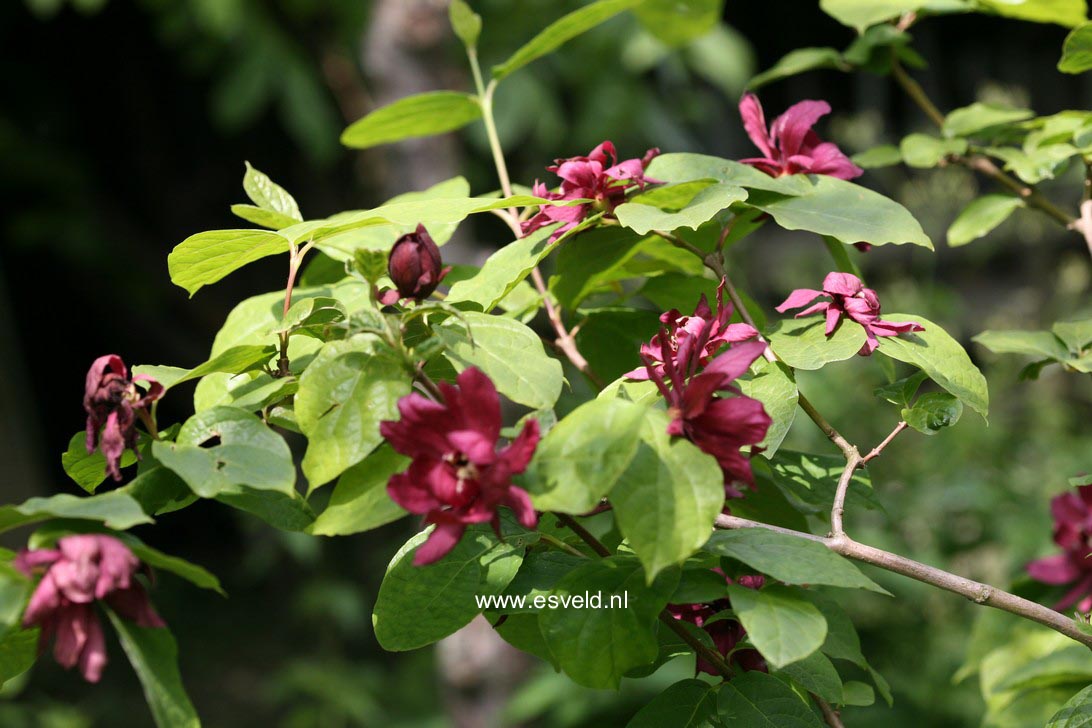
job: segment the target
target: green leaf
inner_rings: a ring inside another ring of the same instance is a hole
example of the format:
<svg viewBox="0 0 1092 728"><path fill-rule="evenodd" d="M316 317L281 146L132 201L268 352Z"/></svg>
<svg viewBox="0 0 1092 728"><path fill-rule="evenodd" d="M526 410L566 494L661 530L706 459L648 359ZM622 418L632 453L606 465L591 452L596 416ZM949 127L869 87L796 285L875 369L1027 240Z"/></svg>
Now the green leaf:
<svg viewBox="0 0 1092 728"><path fill-rule="evenodd" d="M721 685L712 685L699 679L686 679L672 685L656 697L633 716L626 728L716 728L721 725L717 716L717 695Z"/></svg>
<svg viewBox="0 0 1092 728"><path fill-rule="evenodd" d="M762 402L765 410L773 421L765 437L757 446L763 448L763 455L769 459L776 453L792 425L796 415L799 393L793 372L783 364L772 362L760 357L752 366L754 372L736 382L744 395L757 399Z"/></svg>
<svg viewBox="0 0 1092 728"><path fill-rule="evenodd" d="M585 562L585 557L555 550L539 551L532 550L528 552L517 574L507 587L503 595L524 600L524 605L506 608L502 610L504 614L525 613L536 613L543 610L535 606L534 600L537 596L547 600L551 595L557 582L575 568ZM550 607L547 601L545 609Z"/></svg>
<svg viewBox="0 0 1092 728"><path fill-rule="evenodd" d="M570 40L597 26L623 11L640 4L643 0L598 0L567 14L547 27L519 49L503 63L493 67L492 72L494 79L500 80L526 65L551 52Z"/></svg>
<svg viewBox="0 0 1092 728"><path fill-rule="evenodd" d="M213 373L239 374L244 372L261 370L276 354L276 347L272 345L241 345L226 349L205 362L190 370L153 366L134 368L134 373L147 373L154 377L167 389L187 381L200 378Z"/></svg>
<svg viewBox="0 0 1092 728"><path fill-rule="evenodd" d="M980 102L976 102L971 105L954 110L947 115L942 126L942 131L945 136L952 137L965 137L972 136L994 127L1010 124L1032 118L1035 114L1031 110L1010 108Z"/></svg>
<svg viewBox="0 0 1092 728"><path fill-rule="evenodd" d="M728 586L731 603L736 616L745 629L752 644L775 669L805 658L820 648L826 637L827 625L822 613L809 601L797 595L793 590L779 586L769 586L756 590L733 584Z"/></svg>
<svg viewBox="0 0 1092 728"><path fill-rule="evenodd" d="M40 631L37 627L32 629L9 629L0 636L0 686L24 673L32 667L36 661L39 653Z"/></svg>
<svg viewBox="0 0 1092 728"><path fill-rule="evenodd" d="M520 650L536 656L553 666L556 672L560 670L554 657L547 646L540 630L538 616L535 612L525 614L509 614L504 621L494 627L495 631L507 642Z"/></svg>
<svg viewBox="0 0 1092 728"><path fill-rule="evenodd" d="M671 418L662 410L647 410L641 435L641 442L629 466L618 480L610 494L618 527L643 564L649 582L666 567L683 562L707 541L714 520L724 505L724 478L717 461L683 438L672 438L666 431Z"/></svg>
<svg viewBox="0 0 1092 728"><path fill-rule="evenodd" d="M168 257L168 269L172 282L188 291L191 296L204 286L216 282L238 269L259 259L289 251L289 240L278 232L244 229L240 230L218 230L199 233L187 238L172 250Z"/></svg>
<svg viewBox="0 0 1092 728"><path fill-rule="evenodd" d="M719 530L710 537L703 548L707 552L734 559L785 584L800 585L824 585L847 588L859 588L883 594L888 593L866 576L850 561L835 553L819 542L762 528Z"/></svg>
<svg viewBox="0 0 1092 728"><path fill-rule="evenodd" d="M813 70L822 69L834 69L842 71L849 71L849 66L843 60L841 52L833 48L827 47L813 47L793 50L783 57L771 68L753 77L747 84L748 90L755 90L769 83L787 78Z"/></svg>
<svg viewBox="0 0 1092 728"><path fill-rule="evenodd" d="M612 381L641 365L638 357L639 347L653 337L661 325L658 312L624 307L591 310L588 316L582 320L575 335L576 344L581 353L587 360L592 371L605 380Z"/></svg>
<svg viewBox="0 0 1092 728"><path fill-rule="evenodd" d="M597 399L582 405L558 422L541 441L526 477L526 486L537 510L575 514L586 513L595 507L612 489L632 462L638 448L639 436L647 410L645 406L618 399Z"/></svg>
<svg viewBox="0 0 1092 728"><path fill-rule="evenodd" d="M909 376L898 380L874 389L874 395L900 407L909 407L920 386L928 376L919 370Z"/></svg>
<svg viewBox="0 0 1092 728"><path fill-rule="evenodd" d="M119 617L111 609L106 609L124 650L143 687L147 702L157 725L161 728L199 728L200 721L183 685L177 662L178 652L176 642L167 628L143 628Z"/></svg>
<svg viewBox="0 0 1092 728"><path fill-rule="evenodd" d="M1092 345L1092 317L1088 319L1058 322L1052 326L1053 333L1065 343L1071 353L1080 354Z"/></svg>
<svg viewBox="0 0 1092 728"><path fill-rule="evenodd" d="M829 338L825 335L825 319L813 316L799 319L783 319L777 322L767 336L770 346L781 361L795 369L816 370L831 362L846 360L857 354L865 342L866 336L863 328L852 321L844 320Z"/></svg>
<svg viewBox="0 0 1092 728"><path fill-rule="evenodd" d="M962 211L948 229L947 238L949 246L954 247L965 245L988 234L1006 220L1015 210L1027 206L1022 198L1001 194L988 194L975 199Z"/></svg>
<svg viewBox="0 0 1092 728"><path fill-rule="evenodd" d="M431 530L418 533L401 548L391 561L379 591L372 618L377 641L387 651L405 651L429 645L453 633L467 624L481 611L474 596L501 594L517 572L523 559L523 547L510 540L501 543L487 523L470 527L453 550L438 561L423 567L414 567L411 559L416 548L426 540Z"/></svg>
<svg viewBox="0 0 1092 728"><path fill-rule="evenodd" d="M848 681L843 684L843 699L842 704L849 706L869 707L875 703L875 694L871 686L859 681Z"/></svg>
<svg viewBox="0 0 1092 728"><path fill-rule="evenodd" d="M653 159L647 170L648 176L672 185L701 180L710 180L730 183L751 190L763 190L784 195L807 194L811 187L808 178L802 175L774 178L739 162L706 155L687 153L670 153L660 155Z"/></svg>
<svg viewBox="0 0 1092 728"><path fill-rule="evenodd" d="M837 483L845 463L841 457L809 454L784 450L780 450L769 463L769 477L799 511L810 514L826 514L832 506ZM846 503L848 507L860 507L877 510L880 506L875 498L867 470L858 470L853 475Z"/></svg>
<svg viewBox="0 0 1092 728"><path fill-rule="evenodd" d="M719 707L720 716L726 725L748 728L822 728L822 724L809 705L787 685L779 679L758 671L748 671L725 682L720 694Z"/></svg>
<svg viewBox="0 0 1092 728"><path fill-rule="evenodd" d="M32 591L32 584L30 579L12 565L9 560L15 556L9 552L0 563L0 634L8 634L14 629L21 628L20 620ZM3 670L0 666L0 684L7 679L3 675ZM4 650L0 645L0 654Z"/></svg>
<svg viewBox="0 0 1092 728"><path fill-rule="evenodd" d="M123 491L117 490L91 496L79 497L67 494L31 498L18 505L0 505L0 533L19 526L35 523L55 518L80 519L98 521L115 530L125 530L136 525L153 522L136 500Z"/></svg>
<svg viewBox="0 0 1092 728"><path fill-rule="evenodd" d="M912 428L926 435L934 435L943 428L953 426L959 419L963 410L962 402L951 394L939 392L923 394L910 408L903 409L901 415L903 420Z"/></svg>
<svg viewBox="0 0 1092 728"><path fill-rule="evenodd" d="M1001 330L997 331L986 330L971 339L996 354L1022 354L1062 361L1068 357L1069 353L1061 340L1053 333L1046 331Z"/></svg>
<svg viewBox="0 0 1092 728"><path fill-rule="evenodd" d="M655 37L667 45L673 47L678 47L704 36L715 28L722 14L724 0L645 0L637 4L634 13L644 28Z"/></svg>
<svg viewBox="0 0 1092 728"><path fill-rule="evenodd" d="M1050 23L1071 27L1076 26L1084 22L1087 16L1087 0L1023 0L1016 2L1009 0L977 0L979 4L1002 16L1031 22Z"/></svg>
<svg viewBox="0 0 1092 728"><path fill-rule="evenodd" d="M154 516L179 510L195 502L197 498L183 480L170 470L157 464L151 467L142 468L135 479L115 492L123 492L135 499L146 514Z"/></svg>
<svg viewBox="0 0 1092 728"><path fill-rule="evenodd" d="M546 354L541 339L529 327L515 320L483 313L467 312L459 318L450 318L435 330L447 346L444 355L459 372L472 365L480 368L493 382L499 392L514 402L536 409L552 408L560 395L563 379L561 363Z"/></svg>
<svg viewBox="0 0 1092 728"><path fill-rule="evenodd" d="M877 146L863 152L854 155L850 158L856 165L864 169L882 168L899 164L903 161L899 147L889 144Z"/></svg>
<svg viewBox="0 0 1092 728"><path fill-rule="evenodd" d="M985 150L987 154L1000 158L1005 161L1005 169L1011 171L1022 180L1030 184L1036 184L1044 180L1053 179L1062 169L1069 159L1081 153L1073 146L1065 143L1047 145L1032 149L1022 149L1010 147L991 147Z"/></svg>
<svg viewBox="0 0 1092 728"><path fill-rule="evenodd" d="M540 627L547 645L565 673L577 684L594 688L617 688L621 678L628 670L653 662L659 653L656 635L657 617L667 603L678 581L678 572L674 570L662 573L648 586L639 560L626 556L614 556L589 561L572 571L555 585L553 594L563 599L584 598L587 593L600 596L605 604L610 604L613 596L622 602L624 608L577 608L571 601L560 608L545 610L539 614Z"/></svg>
<svg viewBox="0 0 1092 728"><path fill-rule="evenodd" d="M295 469L290 451L284 439L251 413L229 407L215 407L196 414L184 423L175 442L157 441L153 443L153 454L160 463L183 479L194 493L204 498L213 498L222 494L241 493L243 487L294 494Z"/></svg>
<svg viewBox="0 0 1092 728"><path fill-rule="evenodd" d="M836 669L830 659L818 651L804 659L785 666L776 672L790 678L799 686L832 704L841 705L844 701L842 682Z"/></svg>
<svg viewBox="0 0 1092 728"><path fill-rule="evenodd" d="M243 188L249 198L257 207L297 222L304 220L295 199L283 188L272 181L269 177L246 162L246 170L243 181Z"/></svg>
<svg viewBox="0 0 1092 728"><path fill-rule="evenodd" d="M846 181L823 175L809 177L811 183L805 192L792 196L753 191L745 203L771 215L780 226L788 230L804 230L833 237L845 243L868 242L874 245L892 244L914 244L933 250L932 243L915 218L900 204L871 190Z"/></svg>
<svg viewBox="0 0 1092 728"><path fill-rule="evenodd" d="M1083 23L1068 34L1063 44L1062 55L1057 65L1059 71L1071 74L1079 74L1092 69L1092 23Z"/></svg>
<svg viewBox="0 0 1092 728"><path fill-rule="evenodd" d="M915 11L929 4L927 0L820 0L820 8L826 13L842 24L856 29L861 34L871 25L896 18L907 12Z"/></svg>
<svg viewBox="0 0 1092 728"><path fill-rule="evenodd" d="M448 303L471 302L478 304L484 312L489 312L515 288L517 284L525 279L538 264L554 248L548 237L557 226L542 229L502 247L487 259L478 273L470 279L454 283L445 299Z"/></svg>
<svg viewBox="0 0 1092 728"><path fill-rule="evenodd" d="M273 230L279 230L296 224L299 220L283 214L252 205L244 204L233 204L230 208L232 213L242 219L257 225Z"/></svg>
<svg viewBox="0 0 1092 728"><path fill-rule="evenodd" d="M159 570L169 572L201 588L214 591L223 596L227 596L216 576L202 567L175 556L170 555L148 546L129 534L119 534L119 536L139 559L147 565Z"/></svg>
<svg viewBox="0 0 1092 728"><path fill-rule="evenodd" d="M295 410L301 431L308 439L308 447L302 462L302 470L309 483L309 492L328 482L365 458L383 441L378 429L381 421L398 419L397 400L411 391L411 379L404 366L388 348L378 344L373 337L359 336L349 340L326 343L300 377L300 385L295 401Z"/></svg>
<svg viewBox="0 0 1092 728"><path fill-rule="evenodd" d="M686 227L697 230L700 225L711 219L718 213L733 204L747 198L747 191L741 187L726 183L718 183L699 191L690 202L677 211L669 212L650 205L630 202L618 206L615 210L616 217L622 225L644 235L654 230L673 231L682 227Z"/></svg>
<svg viewBox="0 0 1092 728"><path fill-rule="evenodd" d="M917 168L933 168L952 155L963 155L967 150L967 141L961 138L944 139L921 133L913 133L902 139L899 146L900 155L905 163L909 166Z"/></svg>
<svg viewBox="0 0 1092 728"><path fill-rule="evenodd" d="M481 16L474 12L464 0L453 0L449 7L449 20L456 35L467 49L475 49L482 27Z"/></svg>
<svg viewBox="0 0 1092 728"><path fill-rule="evenodd" d="M481 105L476 97L466 93L451 91L432 91L403 98L373 111L350 125L341 135L341 144L352 148L363 149L411 138L424 137L449 132L460 128L481 117Z"/></svg>
<svg viewBox="0 0 1092 728"><path fill-rule="evenodd" d="M66 451L61 457L62 466L65 472L76 484L89 493L94 493L96 489L106 478L106 461L100 450L96 449L93 453L88 454L86 448L86 435L83 431L73 435ZM122 452L120 467L124 468L136 463L136 455L129 449Z"/></svg>
<svg viewBox="0 0 1092 728"><path fill-rule="evenodd" d="M581 238L580 244L563 246L556 257L556 274L550 277L550 290L557 298L563 308L574 309L587 297L609 285L630 275L625 270L626 264L636 256L644 245L652 240L622 226L612 226L585 232Z"/></svg>
<svg viewBox="0 0 1092 728"><path fill-rule="evenodd" d="M1075 695L1050 719L1045 728L1087 728L1092 725L1092 685L1081 690Z"/></svg>
<svg viewBox="0 0 1092 728"><path fill-rule="evenodd" d="M330 536L348 535L373 529L391 522L405 515L406 511L389 497L386 487L390 476L406 469L409 459L397 453L387 445L382 445L362 461L346 470L338 480L325 509L307 531L313 535Z"/></svg>
<svg viewBox="0 0 1092 728"><path fill-rule="evenodd" d="M880 337L879 350L890 357L916 366L926 372L930 378L947 391L957 397L985 418L988 412L989 399L986 379L972 362L963 347L938 325L920 316L894 313L885 315L883 319L898 322L916 321L924 327L924 331L900 335L896 337Z"/></svg>

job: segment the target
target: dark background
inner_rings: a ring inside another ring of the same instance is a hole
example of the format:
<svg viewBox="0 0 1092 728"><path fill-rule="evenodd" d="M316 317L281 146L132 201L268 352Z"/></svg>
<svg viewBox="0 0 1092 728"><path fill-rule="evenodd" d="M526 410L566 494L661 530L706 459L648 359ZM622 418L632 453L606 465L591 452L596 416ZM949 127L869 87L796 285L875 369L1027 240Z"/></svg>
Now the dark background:
<svg viewBox="0 0 1092 728"><path fill-rule="evenodd" d="M4 73L0 75L0 457L5 464L5 502L76 489L60 468L60 452L82 424L82 378L93 357L116 351L128 362L191 366L203 361L225 315L240 299L282 286L282 259L260 261L190 298L167 277L166 255L184 237L203 230L247 226L230 215L228 205L240 201L244 159L292 191L308 218L375 205L394 194L464 173L478 193L497 186L480 128L435 140L355 153L337 145L341 128L376 105L422 89L470 87L460 48L450 35L442 2L81 0L8 1L0 5ZM403 522L366 536L320 541L271 531L224 508L199 504L138 531L149 543L212 568L232 596L226 601L164 577L154 598L180 641L184 676L207 725L445 725L453 701L429 651L392 657L379 650L371 634L370 607L384 566L414 524ZM725 34L698 61L690 50L657 57L629 17L619 18L507 81L498 98L501 131L515 181L530 185L552 158L580 153L609 137L628 158L651 146L743 158L754 152L741 130L734 104L747 78L798 46L847 46L854 34L805 1L728 3ZM1017 383L1018 365L970 349L985 360L996 405L988 429L969 416L947 440L906 436L875 469L880 495L897 525L879 516L861 526L909 555L980 578L1007 583L1027 558L1050 551L1046 501L1088 462L1089 383L1049 371L1036 383ZM937 254L884 248L863 259L871 282L900 310L921 311L964 339L989 326L1037 328L1088 305L1089 264L1082 242L1032 213L1020 213L989 239L956 251L943 247L943 232L961 207L990 185L957 168L916 174L899 168L870 172L862 181L907 204L939 245ZM956 598L885 580L900 600L855 604L867 654L895 684L896 708L848 711L851 725L972 725L982 710L974 680L952 687L972 612ZM982 98L1029 106L1041 114L1089 106L1090 81L1054 71L1065 29L972 15L931 20L914 29L915 47L931 64L918 78L945 111ZM146 725L139 687L115 642L103 684L93 689L44 660L27 679L4 687L0 724L39 726ZM821 71L771 85L760 93L769 118L801 98L827 98L836 111L819 129L852 153L927 127L927 121L886 78ZM535 667L509 707L509 723L614 725L656 689L633 684L620 694L587 692ZM784 289L810 284L824 251L806 236L764 231L735 253L753 294L769 307ZM484 65L501 59L574 2L482 0ZM891 424L844 373L801 381L839 426L866 441L878 440ZM467 225L445 256L471 263L507 240L500 225L484 219ZM160 422L182 421L192 410L182 389L161 404ZM1045 190L1072 208L1080 192L1073 175ZM794 445L823 447L806 432Z"/></svg>

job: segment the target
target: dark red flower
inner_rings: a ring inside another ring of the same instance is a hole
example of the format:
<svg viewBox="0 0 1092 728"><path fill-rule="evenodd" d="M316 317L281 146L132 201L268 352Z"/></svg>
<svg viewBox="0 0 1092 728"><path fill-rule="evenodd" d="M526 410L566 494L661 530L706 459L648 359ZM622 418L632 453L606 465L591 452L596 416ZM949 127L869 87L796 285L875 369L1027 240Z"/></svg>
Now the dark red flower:
<svg viewBox="0 0 1092 728"><path fill-rule="evenodd" d="M819 301L794 316L798 318L824 312L826 319L826 335L830 336L838 327L844 315L861 325L866 332L866 341L859 353L862 357L870 355L879 345L877 337L889 337L904 333L925 330L920 324L913 322L893 322L880 319L880 304L876 291L865 287L860 279L849 273L830 272L825 278L822 291L811 289L797 289L780 305L776 307L777 311L783 313L789 310L806 306L820 297L830 297L829 301Z"/></svg>
<svg viewBox="0 0 1092 728"><path fill-rule="evenodd" d="M746 133L764 156L739 160L775 177L800 173L811 174L822 174L846 180L854 179L864 173L835 144L822 141L812 129L816 122L832 110L826 101L805 100L791 106L767 128L762 107L756 96L748 93L741 98L739 108Z"/></svg>
<svg viewBox="0 0 1092 728"><path fill-rule="evenodd" d="M400 421L382 421L380 431L395 450L413 459L407 471L392 476L388 483L388 492L393 500L410 512L425 515L425 523L435 524L435 529L415 554L414 564L420 566L439 560L456 545L468 524L490 522L499 530L498 506L504 505L512 509L520 523L529 528L536 526L537 518L526 491L511 484L511 477L526 470L540 439L538 421L529 418L519 435L504 448L496 450L502 424L499 395L490 379L477 368L470 367L457 376L457 385L439 383L442 401L437 402L413 392L399 400Z"/></svg>
<svg viewBox="0 0 1092 728"><path fill-rule="evenodd" d="M731 618L721 618L711 622L709 620L719 613L731 608L730 600L726 598L706 604L667 605L667 609L676 620L685 621L705 630L711 638L717 650L728 662L744 671L768 671L765 661L756 649L743 649L733 652L746 636L746 632L741 623ZM739 577L738 584L747 588L760 589L764 584L764 577L760 575ZM719 677L720 673L714 666L699 655L696 662L696 672L702 672ZM734 583L731 578L725 577L728 584ZM714 569L719 574L723 574L719 569Z"/></svg>
<svg viewBox="0 0 1092 728"><path fill-rule="evenodd" d="M615 148L611 141L604 141L587 155L555 160L555 165L546 168L562 179L558 192L553 192L537 181L532 190L536 196L550 200L567 200L588 199L592 202L567 206L543 205L535 216L522 223L521 228L524 236L542 227L559 222L564 223L551 234L551 240L555 240L576 226L593 211L601 211L610 214L618 204L624 201L626 191L634 186L642 187L659 182L645 177L644 171L653 158L659 154L659 148L649 149L642 159L634 158L618 163Z"/></svg>
<svg viewBox="0 0 1092 728"><path fill-rule="evenodd" d="M406 298L420 301L431 295L449 271L451 267L443 267L440 251L438 247L422 224L418 224L415 232L406 234L399 238L392 247L388 261L388 273L397 289L382 292L379 299L382 304L389 305Z"/></svg>
<svg viewBox="0 0 1092 728"><path fill-rule="evenodd" d="M120 460L125 448L131 448L138 457L136 421L138 416L148 417L147 411L151 403L162 396L164 389L155 379L145 375L140 375L130 378L126 366L118 355L106 355L95 360L87 374L83 404L88 416L86 424L86 445L88 453L93 453L98 446L106 460L106 472L116 480L121 480ZM136 381L148 381L148 390L143 392L136 385Z"/></svg>
<svg viewBox="0 0 1092 728"><path fill-rule="evenodd" d="M12 564L29 577L44 569L45 573L32 594L23 616L23 627L40 626L42 646L55 636L54 657L65 669L78 665L84 678L93 683L98 681L107 661L103 630L92 605L96 600L103 601L120 616L142 627L165 627L165 623L154 610L142 585L134 576L142 564L118 538L99 534L83 534L60 537L56 549L23 550Z"/></svg>
<svg viewBox="0 0 1092 728"><path fill-rule="evenodd" d="M748 341L733 346L710 362L698 375L690 376L677 365L666 328L660 328L661 356L659 362L642 353L649 378L655 383L667 402L671 421L667 430L668 434L687 438L703 451L715 457L723 472L726 496L730 498L743 497L736 483L753 485L753 476L748 457L739 452L741 447L761 443L772 421L759 401L741 394L731 383L747 371L750 365L763 354L767 344L762 341ZM733 392L735 396L728 397L716 396L721 391Z"/></svg>
<svg viewBox="0 0 1092 728"><path fill-rule="evenodd" d="M1082 485L1077 488L1077 492L1067 492L1052 499L1051 509L1054 520L1054 542L1063 549L1062 553L1036 560L1027 565L1027 571L1033 579L1051 585L1074 585L1053 607L1059 611L1067 609L1075 604L1080 612L1089 612L1092 608L1092 553L1092 485Z"/></svg>
<svg viewBox="0 0 1092 728"><path fill-rule="evenodd" d="M667 345L677 369L689 376L705 365L722 346L758 337L759 333L754 327L744 323L728 323L733 311L732 304L725 305L723 299L724 281L717 288L717 311L714 315L703 293L692 316L683 316L675 308L659 316L663 326L660 331L667 334ZM649 343L642 345L640 351L642 358L646 357L655 363L655 369L662 374L663 370L661 333L654 336ZM626 378L634 380L646 380L650 377L647 368L643 365L625 374Z"/></svg>

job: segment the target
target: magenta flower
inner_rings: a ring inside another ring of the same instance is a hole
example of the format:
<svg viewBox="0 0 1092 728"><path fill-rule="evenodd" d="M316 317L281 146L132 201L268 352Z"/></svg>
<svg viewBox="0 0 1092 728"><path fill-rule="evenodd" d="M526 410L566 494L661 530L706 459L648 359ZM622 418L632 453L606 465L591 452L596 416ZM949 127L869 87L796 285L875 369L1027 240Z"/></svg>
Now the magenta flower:
<svg viewBox="0 0 1092 728"><path fill-rule="evenodd" d="M498 506L510 507L522 525L532 529L538 521L527 492L511 484L511 476L524 472L533 455L540 437L538 422L532 418L527 421L519 435L504 448L496 450L502 424L499 395L490 379L477 368L470 367L457 376L457 385L439 383L442 401L437 402L413 392L398 402L401 421L382 421L380 431L395 450L413 459L407 471L392 476L388 483L388 493L393 500L410 512L425 515L425 522L435 524L435 529L415 554L414 564L420 566L437 561L454 548L468 524L490 522L499 533Z"/></svg>
<svg viewBox="0 0 1092 728"><path fill-rule="evenodd" d="M717 311L715 317L703 293L692 316L682 316L675 308L659 316L662 323L661 332L653 337L650 342L641 346L640 352L642 359L646 357L654 362L654 367L662 376L663 368L661 337L666 334L666 342L677 370L691 376L701 367L705 366L722 346L758 337L759 332L750 325L743 323L728 323L733 311L732 304L724 305L723 297L724 281L717 288ZM642 366L622 375L631 380L649 380L648 368Z"/></svg>
<svg viewBox="0 0 1092 728"><path fill-rule="evenodd" d="M83 404L88 416L86 424L86 446L89 454L99 447L106 460L106 472L116 480L121 480L120 459L125 449L131 448L138 457L136 421L139 416L147 422L151 421L148 409L153 402L162 396L164 389L156 380L146 375L140 375L130 378L123 360L118 355L105 355L95 360L87 374ZM149 382L147 392L137 388L136 382L142 380Z"/></svg>
<svg viewBox="0 0 1092 728"><path fill-rule="evenodd" d="M834 143L822 141L812 129L816 122L832 110L826 101L806 100L795 104L774 120L768 131L761 104L755 95L748 93L741 98L739 109L747 135L762 153L762 157L739 160L774 177L801 173L827 175L845 180L851 180L863 174L863 170L851 162Z"/></svg>
<svg viewBox="0 0 1092 728"><path fill-rule="evenodd" d="M1049 585L1074 585L1053 607L1059 611L1067 609L1075 604L1080 612L1089 612L1092 607L1092 541L1092 485L1078 486L1076 493L1070 492L1054 497L1051 502L1051 509L1054 520L1054 541L1064 552L1028 563L1027 571L1033 579Z"/></svg>
<svg viewBox="0 0 1092 728"><path fill-rule="evenodd" d="M877 337L896 336L901 333L924 331L923 327L915 322L893 322L880 319L881 306L876 291L866 288L860 279L849 273L830 272L824 280L823 290L803 289L794 290L782 304L776 307L777 311L783 313L789 310L806 306L821 297L830 297L829 301L819 301L796 314L796 319L825 311L827 336L831 336L840 324L844 316L863 326L866 334L866 341L858 354L868 357L879 345Z"/></svg>
<svg viewBox="0 0 1092 728"><path fill-rule="evenodd" d="M545 168L562 179L559 192L553 192L537 181L533 188L533 195L550 200L568 200L587 199L591 202L567 206L543 205L536 215L520 225L524 236L538 229L557 222L564 223L552 233L550 239L555 240L576 226L595 210L610 214L618 204L624 201L626 191L635 186L642 188L647 184L655 184L659 181L645 177L644 171L653 158L659 154L659 148L649 149L642 159L634 158L618 163L615 148L611 141L604 141L587 155L555 160L555 165Z"/></svg>
<svg viewBox="0 0 1092 728"><path fill-rule="evenodd" d="M667 605L668 612L677 620L688 622L707 632L719 653L742 671L768 671L765 661L756 649L743 649L733 652L738 644L744 641L746 632L741 623L733 619L723 618L708 622L717 614L731 608L730 600L726 598L706 604ZM754 576L743 576L738 579L739 585L752 589L760 589L764 584L764 577L760 575ZM719 677L720 673L714 666L699 655L696 661L696 673L702 672ZM734 583L731 578L725 577L728 584ZM719 574L723 574L720 569L713 569Z"/></svg>
<svg viewBox="0 0 1092 728"><path fill-rule="evenodd" d="M40 627L42 647L55 636L54 657L66 670L78 665L81 673L88 682L97 682L107 662L103 629L93 606L94 601L102 601L120 616L142 627L165 627L165 623L154 610L142 585L134 576L142 564L118 538L99 534L83 534L60 537L56 549L23 550L12 564L28 577L45 570L28 603L23 618L23 627Z"/></svg>
<svg viewBox="0 0 1092 728"><path fill-rule="evenodd" d="M687 438L703 451L715 457L723 472L726 497L738 498L743 496L736 483L753 485L753 476L748 458L739 449L762 441L772 421L759 401L743 395L730 383L748 370L750 364L763 354L767 344L762 341L748 341L732 347L709 363L701 373L687 379L687 373L680 369L671 350L666 329L662 328L660 334L661 355L659 362L642 353L649 378L654 382L667 402L671 421L667 430L670 435ZM718 391L732 391L737 396L727 397L715 396Z"/></svg>
<svg viewBox="0 0 1092 728"><path fill-rule="evenodd" d="M380 293L379 301L384 305L391 305L399 300L408 298L420 301L430 296L451 269L443 266L440 252L438 247L422 224L418 224L415 232L403 235L394 243L388 259L388 274L396 286L396 290L387 290Z"/></svg>

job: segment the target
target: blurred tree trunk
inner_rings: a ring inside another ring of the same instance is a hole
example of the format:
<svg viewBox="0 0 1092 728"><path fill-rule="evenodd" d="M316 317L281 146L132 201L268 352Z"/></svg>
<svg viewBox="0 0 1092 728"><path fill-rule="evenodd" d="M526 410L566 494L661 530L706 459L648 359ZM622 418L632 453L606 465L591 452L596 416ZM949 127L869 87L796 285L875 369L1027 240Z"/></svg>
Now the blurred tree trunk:
<svg viewBox="0 0 1092 728"><path fill-rule="evenodd" d="M446 66L446 53L451 36L447 15L447 0L380 0L375 3L364 39L362 63L373 92L375 108L410 95L438 89L461 87L466 79L454 76ZM482 616L438 644L438 662L447 714L457 728L487 728L498 725L500 713L514 689L521 683L530 666L529 658L502 640ZM457 145L450 134L409 140L369 151L364 159L364 174L382 173L381 186L387 198L411 190L421 190L459 174ZM468 262L473 259L475 246L463 236L456 236L444 248L445 261Z"/></svg>

